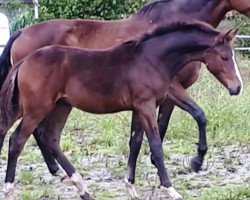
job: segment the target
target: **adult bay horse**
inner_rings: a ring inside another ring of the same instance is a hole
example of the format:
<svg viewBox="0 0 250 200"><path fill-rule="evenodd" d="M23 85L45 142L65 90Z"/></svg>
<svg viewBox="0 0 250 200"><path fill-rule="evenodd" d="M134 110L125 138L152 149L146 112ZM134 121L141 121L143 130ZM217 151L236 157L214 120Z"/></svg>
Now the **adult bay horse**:
<svg viewBox="0 0 250 200"><path fill-rule="evenodd" d="M14 190L14 179L17 160L27 140L42 120L46 118L51 119L50 124L53 128L52 122L59 112L59 118L63 120L58 125L58 120L54 120L56 127L54 132L44 132L40 142L54 156L79 190L82 199L91 199L82 178L65 156L60 147L58 135L61 131L73 106L84 111L100 114L131 110L139 121L137 125L142 125L141 129L145 130L154 162L160 178L161 185L173 199L182 199L181 195L175 190L170 181L165 167L163 149L156 119L156 107L164 101L169 90L171 81L180 70L191 61L200 61L206 63L209 71L233 94L239 94L241 86L241 82L237 73L232 49L229 44L237 32L231 30L224 34L213 29L205 23L174 23L156 28L153 32L143 35L140 39L129 41L107 50L90 50L61 46L49 46L36 51L25 58L12 68L3 86L0 96L1 111L0 116L1 122L0 127L1 133L5 133L18 118L22 117L20 124L10 138L9 155L5 183L5 190L7 194L12 194ZM205 147L206 143L202 143L201 148Z"/></svg>
<svg viewBox="0 0 250 200"><path fill-rule="evenodd" d="M147 5L129 18L124 20L108 21L82 20L53 20L26 28L21 31L14 34L10 39L0 59L0 88L5 79L11 66L11 62L16 63L23 58L32 52L44 46L60 44L63 45L94 49L100 49L110 47L140 35L160 23L185 19L198 19L207 22L216 27L228 11L235 10L250 17L250 0L184 0L180 1L174 0L162 0ZM199 137L206 142L206 118L204 113L201 109L185 91L185 89L191 86L196 80L199 74L200 64L193 63L179 72L176 78L172 80L168 97L159 109L160 113L158 118L159 130L162 140L163 140L174 105L176 105L190 113L198 123L199 131ZM41 124L38 129L33 133L35 137L50 171L53 174L59 174L59 169L52 155L42 146L39 138L43 131L53 131L45 126L47 122ZM136 121L133 114L133 125L131 131L131 137L130 144L132 149L129 160L135 164L129 165L131 172L135 170L135 165L141 144L141 140L133 141L132 133L141 134L141 130L136 128ZM199 153L198 165L194 165L195 172L199 170L205 153ZM3 140L4 136L0 134L0 145ZM133 183L135 178L130 178L129 182Z"/></svg>

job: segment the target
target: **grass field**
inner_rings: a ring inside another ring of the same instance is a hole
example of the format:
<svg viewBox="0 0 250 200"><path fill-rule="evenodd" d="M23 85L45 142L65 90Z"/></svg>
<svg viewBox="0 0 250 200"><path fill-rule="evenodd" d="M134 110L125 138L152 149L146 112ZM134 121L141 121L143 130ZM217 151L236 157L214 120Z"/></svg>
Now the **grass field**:
<svg viewBox="0 0 250 200"><path fill-rule="evenodd" d="M231 97L226 89L222 86L203 68L200 79L189 91L196 101L204 110L208 119L208 136L209 150L203 171L199 174L191 173L188 167L189 158L195 153L198 135L196 122L190 116L179 109L175 109L164 144L165 160L175 187L182 193L187 200L250 200L250 91L250 60L240 57L238 59L244 82L244 92L242 96ZM124 177L129 150L128 147L131 113L127 112L110 115L92 115L75 110L71 114L64 131L61 144L65 153L85 179L92 194L97 200L112 199L129 199L122 181ZM65 185L56 178L49 175L35 142L32 137L22 154L17 169L17 199L27 200L46 199L78 199L77 192L74 187ZM146 138L138 162L136 186L142 199L167 199L158 187L160 181L156 178L156 170L149 162L149 149ZM7 140L0 158L0 180L3 184L7 155Z"/></svg>

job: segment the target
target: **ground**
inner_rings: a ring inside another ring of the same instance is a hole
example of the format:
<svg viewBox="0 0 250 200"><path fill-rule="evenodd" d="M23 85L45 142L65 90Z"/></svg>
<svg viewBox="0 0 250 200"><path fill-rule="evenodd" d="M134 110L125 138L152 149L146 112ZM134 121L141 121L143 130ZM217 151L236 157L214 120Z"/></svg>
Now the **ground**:
<svg viewBox="0 0 250 200"><path fill-rule="evenodd" d="M241 97L231 97L225 89L203 68L200 79L190 91L191 94L208 115L208 137L209 149L203 169L198 175L189 169L189 162L191 157L196 154L197 130L196 124L190 116L179 109L175 110L170 126L167 137L164 142L165 161L175 188L188 200L250 200L250 110L249 106L250 100L250 71L248 58L239 56L240 65L246 89ZM129 112L102 116L91 115L74 110L69 119L63 133L62 144L64 152L82 175L93 197L97 200L113 199L118 200L127 200L129 197L123 182L128 154L129 129L131 116ZM32 137L18 161L15 196L19 200L39 200L78 199L77 191L74 187L61 182L60 178L51 176L46 167L35 142ZM141 199L152 199L157 200L169 198L159 187L159 183L154 166L150 162L149 150L146 138L139 158L136 176L136 187ZM8 140L6 140L0 159L0 186L3 187L6 165ZM4 199L3 193L0 191L0 199Z"/></svg>

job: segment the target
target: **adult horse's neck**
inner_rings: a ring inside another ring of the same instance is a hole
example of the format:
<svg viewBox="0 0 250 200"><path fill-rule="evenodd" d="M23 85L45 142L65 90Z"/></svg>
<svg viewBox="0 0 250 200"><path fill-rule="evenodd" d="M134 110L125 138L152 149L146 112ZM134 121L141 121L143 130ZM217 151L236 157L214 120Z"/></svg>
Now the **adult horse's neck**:
<svg viewBox="0 0 250 200"><path fill-rule="evenodd" d="M226 13L232 9L228 1L224 0L179 0L181 1L175 0L162 0L149 4L145 6L133 16L139 17L151 23L159 23L178 20L188 20L188 18L192 19L192 18L201 20L209 23L216 28L220 22L224 17Z"/></svg>
<svg viewBox="0 0 250 200"><path fill-rule="evenodd" d="M159 66L158 69L162 73L167 72L166 74L170 79L174 77L184 66L190 62L194 61L198 61L205 62L205 57L209 49L216 44L216 38L219 34L218 32L209 28L203 28L205 29L195 27L195 25L190 25L190 27L185 28L185 30L181 28L177 30L162 34L158 34L158 36L149 38L142 42L143 47L143 53L148 59L151 63L155 63L155 66Z"/></svg>

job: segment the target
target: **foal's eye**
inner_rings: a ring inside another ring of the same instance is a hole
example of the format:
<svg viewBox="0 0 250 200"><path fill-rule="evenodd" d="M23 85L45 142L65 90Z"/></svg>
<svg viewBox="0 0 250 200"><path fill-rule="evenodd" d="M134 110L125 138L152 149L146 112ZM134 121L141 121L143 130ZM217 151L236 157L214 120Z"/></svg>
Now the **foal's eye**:
<svg viewBox="0 0 250 200"><path fill-rule="evenodd" d="M228 57L224 56L223 55L222 60L227 61L228 61Z"/></svg>

